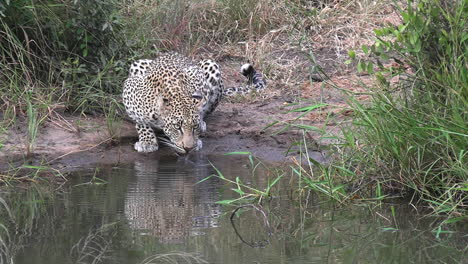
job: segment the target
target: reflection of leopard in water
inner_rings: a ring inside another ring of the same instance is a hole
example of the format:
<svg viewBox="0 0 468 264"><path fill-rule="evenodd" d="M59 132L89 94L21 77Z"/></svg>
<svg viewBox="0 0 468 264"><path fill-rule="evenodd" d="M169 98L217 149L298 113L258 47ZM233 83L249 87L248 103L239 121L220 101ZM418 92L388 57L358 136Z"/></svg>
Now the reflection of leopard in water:
<svg viewBox="0 0 468 264"><path fill-rule="evenodd" d="M203 60L196 64L188 58L176 53L166 53L153 60L139 60L133 63L129 72L129 76L124 84L123 95L123 101L128 114L136 123L139 139L134 148L140 152L150 152L158 150L159 146L154 129L163 131L168 139L160 139L180 153L187 153L193 149L202 149L202 142L199 138L199 133L206 131L205 116L214 111L223 95L245 94L253 90L264 90L265 82L260 74L249 64L242 65L241 72L248 80L248 85L244 87L227 88L225 92L219 66L213 60Z"/></svg>
<svg viewBox="0 0 468 264"><path fill-rule="evenodd" d="M182 243L188 236L197 235L204 229L218 227L218 218L221 214L221 206L215 203L218 197L219 182L215 179L195 184L199 180L213 172L208 167L200 164L194 166L184 164L180 161L172 160L160 160L148 159L135 162L134 169L135 176L131 177L127 190L125 201L125 215L132 230L156 237L163 243ZM199 163L207 163L207 161L200 161Z"/></svg>

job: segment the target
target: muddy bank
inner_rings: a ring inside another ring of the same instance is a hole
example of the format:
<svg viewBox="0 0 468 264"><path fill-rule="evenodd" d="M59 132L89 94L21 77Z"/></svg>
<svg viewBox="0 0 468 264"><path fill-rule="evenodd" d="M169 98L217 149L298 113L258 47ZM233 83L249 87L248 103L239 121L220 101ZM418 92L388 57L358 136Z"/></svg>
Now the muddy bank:
<svg viewBox="0 0 468 264"><path fill-rule="evenodd" d="M104 117L85 117L61 116L61 120L53 119L46 120L39 130L39 134L30 157L26 157L27 135L25 122L19 122L1 137L4 145L0 154L0 169L5 170L12 166L28 163L39 164L49 164L60 169L91 166L95 164L110 164L134 161L144 156L159 155L176 155L170 148L162 146L158 152L146 154L136 152L133 148L133 144L138 140L136 131L132 123L124 120L114 124L115 131L111 133ZM294 118L298 114L283 113L287 99L275 97L260 101L250 101L233 103L224 101L215 112L206 119L208 128L206 133L203 137L203 149L198 153L205 154L222 154L235 151L248 151L262 159L275 162L286 161L297 153L293 151L287 152L293 142L301 138L297 131L288 131L278 134L273 134L279 127L264 129L267 125L277 120L286 120ZM318 145L315 143L310 145L310 149L315 157L320 160L323 156L318 152Z"/></svg>

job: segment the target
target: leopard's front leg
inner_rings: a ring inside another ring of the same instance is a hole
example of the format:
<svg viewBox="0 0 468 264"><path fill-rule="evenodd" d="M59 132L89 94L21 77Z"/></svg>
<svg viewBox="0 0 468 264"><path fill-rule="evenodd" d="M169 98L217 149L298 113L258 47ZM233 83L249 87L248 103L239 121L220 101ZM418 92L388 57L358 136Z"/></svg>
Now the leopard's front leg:
<svg viewBox="0 0 468 264"><path fill-rule="evenodd" d="M152 152L157 151L159 147L155 133L152 127L148 125L144 124L138 124L137 122L136 127L138 133L139 139L139 140L140 141L136 142L134 148L139 152Z"/></svg>

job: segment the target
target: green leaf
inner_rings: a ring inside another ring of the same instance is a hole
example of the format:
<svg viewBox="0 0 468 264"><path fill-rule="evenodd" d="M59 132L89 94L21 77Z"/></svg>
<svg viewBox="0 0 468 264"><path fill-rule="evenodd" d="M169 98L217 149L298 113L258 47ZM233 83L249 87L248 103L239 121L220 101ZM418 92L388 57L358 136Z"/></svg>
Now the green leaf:
<svg viewBox="0 0 468 264"><path fill-rule="evenodd" d="M390 59L388 55L384 53L382 53L380 57L384 60L389 60Z"/></svg>
<svg viewBox="0 0 468 264"><path fill-rule="evenodd" d="M467 34L463 34L461 39L460 43L463 43L468 40L468 32Z"/></svg>
<svg viewBox="0 0 468 264"><path fill-rule="evenodd" d="M360 73L364 71L365 67L365 62L361 62L361 60L357 65L357 69L358 73Z"/></svg>
<svg viewBox="0 0 468 264"><path fill-rule="evenodd" d="M226 179L225 178L221 171L218 169L210 162L211 166L214 168L217 173L218 177L222 179Z"/></svg>
<svg viewBox="0 0 468 264"><path fill-rule="evenodd" d="M445 224L450 224L458 222L463 220L468 219L468 215L465 215L463 216L450 218L444 221Z"/></svg>
<svg viewBox="0 0 468 264"><path fill-rule="evenodd" d="M409 22L409 14L405 12L402 12L401 15L403 19L403 21L405 24Z"/></svg>
<svg viewBox="0 0 468 264"><path fill-rule="evenodd" d="M342 189L347 185L341 184L343 185L334 186L336 187L332 188L332 192L336 192L338 190Z"/></svg>
<svg viewBox="0 0 468 264"><path fill-rule="evenodd" d="M314 126L301 124L294 124L291 126L301 129L315 131L321 131L323 130L319 128Z"/></svg>
<svg viewBox="0 0 468 264"><path fill-rule="evenodd" d="M418 38L415 45L414 50L414 52L419 53L421 50L421 42L419 38Z"/></svg>
<svg viewBox="0 0 468 264"><path fill-rule="evenodd" d="M355 176L355 173L352 171L342 166L339 166L333 165L334 168L338 169L338 170L346 173L350 175Z"/></svg>
<svg viewBox="0 0 468 264"><path fill-rule="evenodd" d="M391 227L385 227L380 229L383 231L386 232L393 232L398 231L398 229Z"/></svg>
<svg viewBox="0 0 468 264"><path fill-rule="evenodd" d="M252 167L254 166L253 156L251 155L249 155L249 161Z"/></svg>
<svg viewBox="0 0 468 264"><path fill-rule="evenodd" d="M378 29L375 29L374 31L375 35L380 37L384 35L382 30Z"/></svg>
<svg viewBox="0 0 468 264"><path fill-rule="evenodd" d="M232 188L231 190L241 195L241 196L245 195L245 192L240 189L234 189Z"/></svg>
<svg viewBox="0 0 468 264"><path fill-rule="evenodd" d="M217 204L222 204L226 205L234 203L234 202L238 200L236 199L232 199L230 200L224 200L214 202Z"/></svg>
<svg viewBox="0 0 468 264"><path fill-rule="evenodd" d="M411 36L410 34L410 39L409 39L411 44L414 45L415 45L417 41L419 36L418 36L417 32L412 32Z"/></svg>
<svg viewBox="0 0 468 264"><path fill-rule="evenodd" d="M367 66L367 71L369 74L373 74L374 72L374 66L372 62L369 62Z"/></svg>
<svg viewBox="0 0 468 264"><path fill-rule="evenodd" d="M377 197L381 197L382 195L382 191L381 187L380 182L377 182L377 184L376 193Z"/></svg>
<svg viewBox="0 0 468 264"><path fill-rule="evenodd" d="M269 124L264 128L261 130L266 130L271 127L279 123L279 121L275 121Z"/></svg>
<svg viewBox="0 0 468 264"><path fill-rule="evenodd" d="M406 29L408 25L407 24L405 25L400 25L399 24L398 29L400 33L404 31L406 30L404 29Z"/></svg>
<svg viewBox="0 0 468 264"><path fill-rule="evenodd" d="M361 48L363 52L367 55L369 51L369 49L367 45L362 45Z"/></svg>
<svg viewBox="0 0 468 264"><path fill-rule="evenodd" d="M198 184L210 179L211 178L215 175L210 175L212 176L209 176L195 183L196 184Z"/></svg>
<svg viewBox="0 0 468 264"><path fill-rule="evenodd" d="M355 51L354 50L350 50L348 51L348 55L351 59L355 59L356 55Z"/></svg>
<svg viewBox="0 0 468 264"><path fill-rule="evenodd" d="M270 184L269 185L266 191L268 194L270 190L281 178L282 178L284 174L279 176Z"/></svg>

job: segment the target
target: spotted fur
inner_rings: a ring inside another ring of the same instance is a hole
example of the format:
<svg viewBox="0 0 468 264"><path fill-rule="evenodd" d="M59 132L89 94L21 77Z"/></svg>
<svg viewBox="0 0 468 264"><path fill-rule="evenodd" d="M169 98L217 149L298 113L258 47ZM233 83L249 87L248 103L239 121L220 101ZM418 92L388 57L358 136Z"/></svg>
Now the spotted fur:
<svg viewBox="0 0 468 264"><path fill-rule="evenodd" d="M123 99L126 110L131 119L135 121L139 137L139 141L135 143L135 149L140 152L152 152L158 150L159 146L155 130L161 130L169 139L158 138L163 142L174 148L178 153L186 153L194 149L202 149L202 142L199 138L200 132L206 130L204 119L206 115L214 111L220 100L224 90L221 74L219 67L213 60L203 60L198 65L188 58L176 53L166 53L153 60L138 60L131 65L128 79L124 82Z"/></svg>

